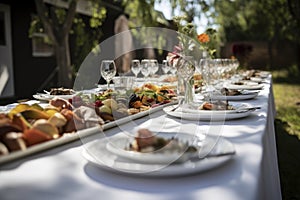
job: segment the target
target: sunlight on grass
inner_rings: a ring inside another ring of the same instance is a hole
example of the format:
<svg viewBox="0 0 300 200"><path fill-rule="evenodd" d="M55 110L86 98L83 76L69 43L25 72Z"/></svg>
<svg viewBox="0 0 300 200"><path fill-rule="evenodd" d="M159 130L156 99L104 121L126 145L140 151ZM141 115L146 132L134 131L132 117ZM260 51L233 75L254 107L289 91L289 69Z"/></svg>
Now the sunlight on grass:
<svg viewBox="0 0 300 200"><path fill-rule="evenodd" d="M277 115L276 117L289 125L286 128L287 132L292 135L296 135L300 140L300 89L300 85L295 84L279 83L274 83L273 88L275 100Z"/></svg>

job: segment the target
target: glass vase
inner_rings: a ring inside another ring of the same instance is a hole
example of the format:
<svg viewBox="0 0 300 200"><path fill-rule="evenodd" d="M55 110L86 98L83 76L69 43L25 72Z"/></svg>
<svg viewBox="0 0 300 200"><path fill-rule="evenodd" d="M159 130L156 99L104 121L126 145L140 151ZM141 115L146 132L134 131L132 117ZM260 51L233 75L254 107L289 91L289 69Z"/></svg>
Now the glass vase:
<svg viewBox="0 0 300 200"><path fill-rule="evenodd" d="M177 88L178 92L178 93L182 98L183 94L182 96L183 92L184 94L183 104L190 104L194 102L194 89L193 84L194 86L194 81L193 77L195 70L195 62L193 58L194 57L187 56L185 57L180 57L177 63L178 84ZM184 88L183 90L181 89Z"/></svg>

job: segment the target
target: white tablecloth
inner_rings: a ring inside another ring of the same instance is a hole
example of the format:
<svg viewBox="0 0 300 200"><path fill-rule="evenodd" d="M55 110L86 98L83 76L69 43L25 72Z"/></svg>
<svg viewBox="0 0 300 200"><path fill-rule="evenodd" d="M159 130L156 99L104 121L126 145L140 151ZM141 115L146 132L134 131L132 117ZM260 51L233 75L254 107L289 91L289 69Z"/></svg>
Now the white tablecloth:
<svg viewBox="0 0 300 200"><path fill-rule="evenodd" d="M227 121L223 124L221 134L235 145L236 153L233 159L221 166L208 171L181 177L140 177L118 174L103 170L87 162L81 155L84 148L81 140L14 162L0 166L0 199L29 199L33 200L48 199L130 199L134 200L161 199L220 199L224 200L255 199L281 199L281 194L276 149L274 126L274 100L270 84L265 84L264 88L254 100L247 100L248 104L262 107L246 118ZM180 120L166 116L163 111L159 111L148 117L143 118L133 121L139 125L144 126L159 127L163 124L169 131L180 124ZM206 122L199 122L195 125L188 121L184 126L187 130L197 127L204 130L211 125ZM121 129L117 127L105 131L107 135L118 133Z"/></svg>

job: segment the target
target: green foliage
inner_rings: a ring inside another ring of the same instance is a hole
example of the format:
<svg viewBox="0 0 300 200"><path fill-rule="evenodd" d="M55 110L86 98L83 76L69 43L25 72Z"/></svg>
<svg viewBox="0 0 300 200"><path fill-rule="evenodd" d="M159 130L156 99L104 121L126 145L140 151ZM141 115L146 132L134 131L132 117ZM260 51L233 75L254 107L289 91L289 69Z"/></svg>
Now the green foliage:
<svg viewBox="0 0 300 200"><path fill-rule="evenodd" d="M157 19L159 15L154 9L154 1L152 0L123 0L123 4L125 8L125 13L128 13L130 17L130 27L155 27L159 25Z"/></svg>
<svg viewBox="0 0 300 200"><path fill-rule="evenodd" d="M99 4L95 4L92 8L92 17L90 19L90 27L93 28L97 28L101 26L103 22L106 17L106 12L107 12L105 7L100 7Z"/></svg>
<svg viewBox="0 0 300 200"><path fill-rule="evenodd" d="M93 2L92 12L92 16L88 17L84 17L80 15L77 15L74 19L71 33L75 39L75 45L73 62L74 64L74 71L77 72L81 64L85 58L91 50L92 49L100 43L101 38L103 34L101 28L102 25L106 18L107 11L105 7L101 6L101 1L99 2ZM87 20L90 23L86 23Z"/></svg>
<svg viewBox="0 0 300 200"><path fill-rule="evenodd" d="M233 41L246 39L249 40L272 40L273 38L290 39L295 39L294 31L292 31L295 26L295 22L292 18L287 6L286 0L237 0L233 1L225 0L215 0L214 4L217 15L215 19L217 23L221 26L221 30L224 31L224 38L228 41Z"/></svg>
<svg viewBox="0 0 300 200"><path fill-rule="evenodd" d="M198 34L195 26L193 23L189 22L187 16L174 16L173 20L177 28L179 43L180 48L181 48L184 55L192 55L195 59L199 60L202 54L201 51L206 51L209 55L210 57L214 57L216 52L215 44L217 44L213 41L216 40L216 30L212 28L208 28L205 32L205 33Z"/></svg>
<svg viewBox="0 0 300 200"><path fill-rule="evenodd" d="M44 31L44 29L40 20L38 16L36 15L32 15L31 17L31 21L28 33L30 38L32 38L33 34L36 33L43 33Z"/></svg>
<svg viewBox="0 0 300 200"><path fill-rule="evenodd" d="M53 9L56 16L58 20L59 25L60 24L63 24L65 20L66 16L66 10L62 8L53 8L52 6L52 10Z"/></svg>

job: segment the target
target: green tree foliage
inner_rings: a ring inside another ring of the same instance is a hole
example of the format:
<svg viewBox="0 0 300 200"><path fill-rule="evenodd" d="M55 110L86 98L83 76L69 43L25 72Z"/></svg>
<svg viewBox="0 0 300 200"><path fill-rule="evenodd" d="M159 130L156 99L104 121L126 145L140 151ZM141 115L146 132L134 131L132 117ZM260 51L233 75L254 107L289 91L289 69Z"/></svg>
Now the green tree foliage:
<svg viewBox="0 0 300 200"><path fill-rule="evenodd" d="M299 0L223 0L214 0L212 5L215 9L215 21L220 27L219 31L222 33L222 39L224 42L237 41L267 41L268 45L269 63L270 67L274 67L273 59L274 57L272 49L276 48L279 43L283 41L298 43L299 47L300 40L299 39L299 23L291 13L291 6L296 12L294 13L300 13L299 8ZM300 66L300 61L298 61L298 69ZM298 1L298 11L296 5ZM300 48L298 47L298 55Z"/></svg>
<svg viewBox="0 0 300 200"><path fill-rule="evenodd" d="M286 0L237 0L233 1L227 0L215 0L214 3L215 9L217 14L216 18L216 22L223 28L225 35L225 39L229 41L240 39L261 40L269 40L273 38L290 38L291 28L294 26L293 21L288 9Z"/></svg>

